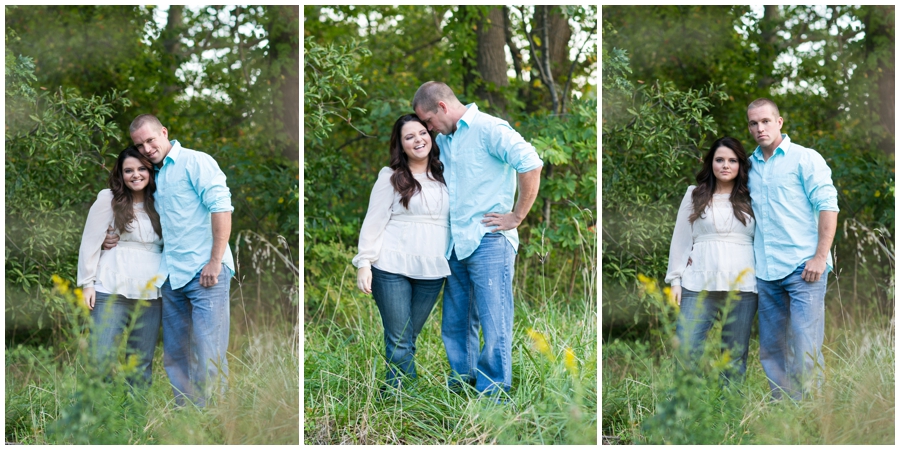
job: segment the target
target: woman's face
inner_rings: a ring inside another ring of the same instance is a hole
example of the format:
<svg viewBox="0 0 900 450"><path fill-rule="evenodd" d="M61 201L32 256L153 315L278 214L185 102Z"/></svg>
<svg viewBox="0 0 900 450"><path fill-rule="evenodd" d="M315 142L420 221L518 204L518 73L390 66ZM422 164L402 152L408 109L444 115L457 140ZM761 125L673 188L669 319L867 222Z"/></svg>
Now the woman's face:
<svg viewBox="0 0 900 450"><path fill-rule="evenodd" d="M712 167L714 175L719 182L730 182L735 179L740 168L738 158L733 150L725 146L720 146L716 151L713 158Z"/></svg>
<svg viewBox="0 0 900 450"><path fill-rule="evenodd" d="M403 151L408 156L410 164L418 162L427 161L432 147L432 142L431 137L428 131L422 124L417 121L411 121L404 124L401 129L400 136Z"/></svg>
<svg viewBox="0 0 900 450"><path fill-rule="evenodd" d="M123 179L127 187L133 191L141 191L146 188L149 183L151 174L148 168L142 164L140 160L134 157L128 157L123 161L122 170Z"/></svg>

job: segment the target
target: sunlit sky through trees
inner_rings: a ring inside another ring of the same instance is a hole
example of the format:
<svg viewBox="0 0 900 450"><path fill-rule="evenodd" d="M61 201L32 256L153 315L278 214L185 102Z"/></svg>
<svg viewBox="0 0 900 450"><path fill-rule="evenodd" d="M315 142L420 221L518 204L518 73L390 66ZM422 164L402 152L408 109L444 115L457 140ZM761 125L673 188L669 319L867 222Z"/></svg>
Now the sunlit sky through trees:
<svg viewBox="0 0 900 450"><path fill-rule="evenodd" d="M587 57L584 51L578 52L583 48L588 48L592 40L596 45L598 34L596 30L590 35L590 29L586 29L577 21L569 21L572 28L572 37L569 43L569 61L577 57L579 62L584 62ZM355 19L359 26L359 37L366 37L371 30L382 31L398 26L403 19L402 15L393 16L386 19L376 11L372 11L369 16L360 12ZM534 16L533 6L511 6L510 11L510 19L514 28L521 28L523 11L529 19ZM585 80L584 76L574 78L573 82L577 85L597 85L598 71L596 67ZM321 10L321 14L329 19L336 21L342 21L347 19L342 12L324 6ZM511 78L515 77L512 56L508 47L504 46L504 51L509 69L507 74ZM528 48L528 43L521 36L514 34L512 38L519 48ZM453 15L453 10L449 8L441 20L441 27L446 26ZM525 81L531 81L531 71L523 71L522 76ZM580 97L581 92L575 90L573 94ZM527 60L529 56L526 51L522 56Z"/></svg>

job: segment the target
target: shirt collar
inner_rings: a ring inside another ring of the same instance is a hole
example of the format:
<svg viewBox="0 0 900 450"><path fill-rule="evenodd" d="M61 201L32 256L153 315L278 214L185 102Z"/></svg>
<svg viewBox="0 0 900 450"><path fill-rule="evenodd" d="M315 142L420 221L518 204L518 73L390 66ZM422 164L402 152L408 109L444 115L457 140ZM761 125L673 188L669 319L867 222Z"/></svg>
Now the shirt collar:
<svg viewBox="0 0 900 450"><path fill-rule="evenodd" d="M467 110L459 120L457 123L457 130L464 124L469 127L474 118L475 114L478 112L478 108L475 103L471 103L466 106Z"/></svg>
<svg viewBox="0 0 900 450"><path fill-rule="evenodd" d="M176 161L181 152L182 147L180 143L176 140L170 140L171 147L169 151L163 161L163 165L165 165L167 160L173 163Z"/></svg>
<svg viewBox="0 0 900 450"><path fill-rule="evenodd" d="M777 147L773 153L773 157L780 149L782 154L786 154L791 145L791 140L787 134L781 134L782 140L778 147ZM761 161L764 161L763 153L761 147L758 145L752 155L755 158Z"/></svg>

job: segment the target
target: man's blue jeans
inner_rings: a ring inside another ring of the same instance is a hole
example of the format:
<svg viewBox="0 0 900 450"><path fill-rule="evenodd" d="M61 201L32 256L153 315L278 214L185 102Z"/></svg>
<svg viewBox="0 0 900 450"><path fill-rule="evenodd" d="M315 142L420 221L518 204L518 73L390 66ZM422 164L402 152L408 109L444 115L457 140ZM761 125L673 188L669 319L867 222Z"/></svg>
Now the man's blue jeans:
<svg viewBox="0 0 900 450"><path fill-rule="evenodd" d="M200 272L182 288L172 289L168 278L161 288L163 307L162 321L163 325L164 365L170 380L177 405L184 406L187 400L201 407L205 406L212 395L217 384L224 390L228 373L226 354L228 343L230 319L229 312L229 299L231 271L223 264L217 284L211 287L200 286Z"/></svg>
<svg viewBox="0 0 900 450"><path fill-rule="evenodd" d="M751 330L757 311L757 294L752 292L734 292L730 301L728 291L710 291L696 292L682 288L682 298L679 317L676 328L676 333L682 348L682 358L686 358L685 364L689 370L696 370L698 360L703 352L707 336L717 317L726 314L722 329L722 348L730 353L732 363L722 374L726 381L742 382L746 370Z"/></svg>
<svg viewBox="0 0 900 450"><path fill-rule="evenodd" d="M769 382L773 398L782 399L782 392L797 400L819 387L823 379L824 359L821 351L824 338L824 299L827 283L827 271L818 282L808 283L801 278L805 263L781 280L768 281L757 279L759 295L760 360Z"/></svg>
<svg viewBox="0 0 900 450"><path fill-rule="evenodd" d="M389 386L400 387L402 375L413 379L417 377L414 359L417 338L433 308L444 282L445 278L430 280L415 279L385 271L372 267L372 293L380 312L384 329L385 354L387 364L386 381Z"/></svg>
<svg viewBox="0 0 900 450"><path fill-rule="evenodd" d="M96 362L104 372L110 371L115 363L118 344L131 324L126 347L126 357L134 355L137 359L136 375L127 376L127 381L132 386L139 384L145 387L150 387L152 379L152 364L156 345L158 340L162 305L160 300L140 300L128 299L120 296L97 292L94 308L90 311L93 324L91 335Z"/></svg>
<svg viewBox="0 0 900 450"><path fill-rule="evenodd" d="M513 247L503 235L498 233L489 233L484 235L479 246L473 254L463 260L458 260L454 249L449 260L450 271L443 301L442 337L451 369L449 384L455 390L462 383L474 383L476 390L488 394L509 390L512 382L511 350L512 346L513 312L512 283L516 253ZM478 333L480 325L485 345L481 348Z"/></svg>

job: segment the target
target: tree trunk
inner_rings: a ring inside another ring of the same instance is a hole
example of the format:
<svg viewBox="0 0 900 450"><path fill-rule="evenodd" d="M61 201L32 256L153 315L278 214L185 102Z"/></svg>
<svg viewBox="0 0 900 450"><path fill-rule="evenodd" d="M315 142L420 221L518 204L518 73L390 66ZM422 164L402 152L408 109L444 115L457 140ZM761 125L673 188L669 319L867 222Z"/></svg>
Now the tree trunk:
<svg viewBox="0 0 900 450"><path fill-rule="evenodd" d="M281 153L285 158L295 161L299 161L299 125L300 121L299 112L299 47L300 43L299 34L299 6L271 6L272 18L269 25L269 63L271 68L274 115L280 126L280 130L286 138L278 140L282 146Z"/></svg>
<svg viewBox="0 0 900 450"><path fill-rule="evenodd" d="M166 55L162 59L169 74L174 74L179 67L182 59L181 48L181 39L184 28L183 11L184 6L178 5L173 5L169 7L165 29L163 30L160 41L161 41ZM176 85L172 84L168 84L162 87L165 96L170 96L176 94L181 89ZM171 77L165 77L162 79L168 79Z"/></svg>
<svg viewBox="0 0 900 450"><path fill-rule="evenodd" d="M476 29L477 47L476 67L481 76L482 80L476 89L476 95L489 103L489 106L501 114L505 113L507 100L493 88L509 86L504 48L506 39L504 27L504 16L501 6L490 9L487 15L483 15L479 18Z"/></svg>
<svg viewBox="0 0 900 450"><path fill-rule="evenodd" d="M757 85L760 89L764 90L775 84L777 80L773 76L775 61L780 51L779 38L777 34L782 18L780 13L779 6L768 5L764 7L764 16L759 25L760 30L759 49L758 54L760 71Z"/></svg>
<svg viewBox="0 0 900 450"><path fill-rule="evenodd" d="M476 82L476 77L477 63L470 56L464 56L459 62L463 69L462 77L463 87L463 95L467 96L471 93L470 89ZM460 5L457 10L456 14L459 18L460 22L469 26L472 24L477 24L477 17L472 17L475 13L473 8L465 5Z"/></svg>
<svg viewBox="0 0 900 450"><path fill-rule="evenodd" d="M878 49L879 41L884 42L890 48L887 57L881 57L877 59L877 68L869 73L868 77L874 77L877 81L877 91L876 106L880 121L887 134L879 143L879 148L887 154L895 154L895 69L893 63L895 59L895 47L894 6L867 6L868 10L864 17L866 58L884 49Z"/></svg>

